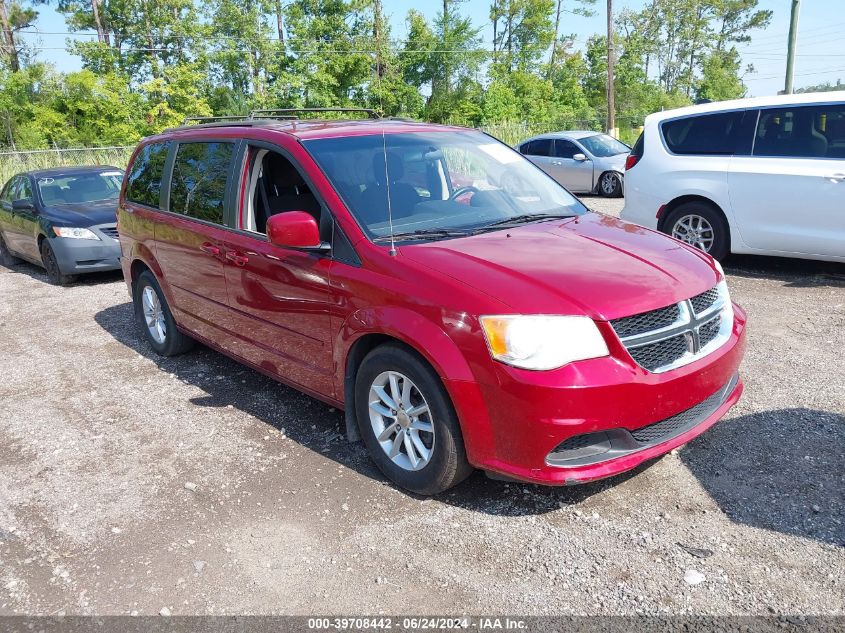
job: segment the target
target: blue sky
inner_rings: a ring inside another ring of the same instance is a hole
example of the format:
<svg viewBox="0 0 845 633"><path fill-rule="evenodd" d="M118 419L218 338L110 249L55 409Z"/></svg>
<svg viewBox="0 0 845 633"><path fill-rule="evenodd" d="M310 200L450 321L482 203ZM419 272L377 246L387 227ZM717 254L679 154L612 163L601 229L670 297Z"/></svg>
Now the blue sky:
<svg viewBox="0 0 845 633"><path fill-rule="evenodd" d="M795 70L795 87L801 87L845 78L845 14L842 0L803 0L799 26L798 47ZM750 95L757 96L774 94L783 87L791 0L761 0L760 7L774 10L773 22L765 31L755 32L751 44L740 47L744 61L754 65L756 72L745 76ZM79 69L80 60L64 51L66 36L47 33L67 31L63 17L50 6L39 5L40 15L35 27L44 34L24 36L33 44L41 47L39 57L54 64L60 70L66 71ZM589 36L605 29L605 0L598 0L595 16L587 18L568 13L564 14L562 32L576 34L576 44L580 48ZM440 2L429 0L425 2L410 0L384 0L385 11L390 15L394 37L402 37L405 32L404 17L409 9L416 8L431 17L437 12ZM485 25L482 32L486 43L493 37L489 21L490 0L469 0L460 7L469 15L477 26ZM617 10L627 7L637 9L644 4L643 0L616 0ZM575 1L564 0L564 7L571 9Z"/></svg>

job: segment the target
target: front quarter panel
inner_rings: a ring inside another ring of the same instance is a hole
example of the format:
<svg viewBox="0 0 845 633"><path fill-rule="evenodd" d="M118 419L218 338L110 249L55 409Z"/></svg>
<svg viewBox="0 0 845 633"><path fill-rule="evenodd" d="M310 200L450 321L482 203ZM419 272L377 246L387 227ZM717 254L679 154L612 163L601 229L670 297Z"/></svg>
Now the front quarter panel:
<svg viewBox="0 0 845 633"><path fill-rule="evenodd" d="M334 351L337 393L343 393L348 359L354 344L366 335L373 334L390 337L404 343L425 358L441 378L459 416L470 463L481 463L480 455L488 454L492 447L489 420L481 402L481 393L477 383L479 370L489 364L489 355L478 325L477 314L504 312L505 306L458 281L443 277L403 259L401 253L395 258L378 253L361 267L350 266L337 262L333 265L331 282L333 296L335 327ZM370 245L370 250L379 251L380 247Z"/></svg>

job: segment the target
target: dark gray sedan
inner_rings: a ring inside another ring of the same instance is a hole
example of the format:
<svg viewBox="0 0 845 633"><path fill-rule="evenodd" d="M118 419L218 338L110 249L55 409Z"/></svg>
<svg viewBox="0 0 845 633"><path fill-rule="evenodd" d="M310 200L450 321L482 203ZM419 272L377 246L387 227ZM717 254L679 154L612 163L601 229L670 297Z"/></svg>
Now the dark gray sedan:
<svg viewBox="0 0 845 633"><path fill-rule="evenodd" d="M10 266L22 259L44 267L50 282L57 285L69 284L78 274L120 269L120 248L116 225L116 212L123 174L121 170L108 166L88 166L39 170L19 174L11 178L0 192L0 264Z"/></svg>

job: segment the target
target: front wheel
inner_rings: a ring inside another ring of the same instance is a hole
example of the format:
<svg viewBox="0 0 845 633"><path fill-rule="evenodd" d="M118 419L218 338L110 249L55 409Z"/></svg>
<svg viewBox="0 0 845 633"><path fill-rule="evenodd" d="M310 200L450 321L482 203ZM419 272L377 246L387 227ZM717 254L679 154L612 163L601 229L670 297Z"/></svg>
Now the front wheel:
<svg viewBox="0 0 845 633"><path fill-rule="evenodd" d="M48 282L54 285L64 286L69 284L76 280L76 276L63 274L58 264L58 261L49 240L45 238L42 242L40 247L42 262L47 274Z"/></svg>
<svg viewBox="0 0 845 633"><path fill-rule="evenodd" d="M599 183L599 191L602 196L614 198L622 196L623 190L623 185L621 176L615 172L605 172L601 177Z"/></svg>
<svg viewBox="0 0 845 633"><path fill-rule="evenodd" d="M467 477L473 471L466 458L463 440L458 419L448 395L438 376L424 360L399 345L383 345L370 352L363 361L357 373L355 391L356 415L361 435L374 462L387 477L401 487L418 494L433 495L452 487Z"/></svg>
<svg viewBox="0 0 845 633"><path fill-rule="evenodd" d="M670 213L663 225L664 232L681 241L691 245L709 254L717 260L721 260L730 253L730 238L728 225L721 212L712 206L704 202L693 201L681 205Z"/></svg>
<svg viewBox="0 0 845 633"><path fill-rule="evenodd" d="M193 341L178 330L174 319L159 284L150 271L144 271L135 283L133 297L136 319L144 334L146 339L155 352L163 356L174 356L188 351L193 345Z"/></svg>

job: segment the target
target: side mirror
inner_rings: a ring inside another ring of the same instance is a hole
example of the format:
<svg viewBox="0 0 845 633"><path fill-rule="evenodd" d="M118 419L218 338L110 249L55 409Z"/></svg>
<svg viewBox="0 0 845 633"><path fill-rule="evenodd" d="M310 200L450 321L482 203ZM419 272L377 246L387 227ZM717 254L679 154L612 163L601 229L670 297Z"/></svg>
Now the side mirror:
<svg viewBox="0 0 845 633"><path fill-rule="evenodd" d="M13 210L22 211L30 211L34 210L34 206L32 200L27 198L28 199L20 199L12 201L12 206Z"/></svg>
<svg viewBox="0 0 845 633"><path fill-rule="evenodd" d="M585 154L581 153L577 153L572 156L574 160L579 162L583 162L587 160L587 156Z"/></svg>
<svg viewBox="0 0 845 633"><path fill-rule="evenodd" d="M325 251L331 249L329 244L321 242L317 222L311 214L303 211L290 211L273 215L268 219L266 228L269 241L273 244L280 247L308 250Z"/></svg>

